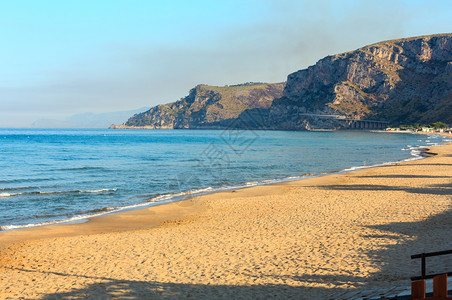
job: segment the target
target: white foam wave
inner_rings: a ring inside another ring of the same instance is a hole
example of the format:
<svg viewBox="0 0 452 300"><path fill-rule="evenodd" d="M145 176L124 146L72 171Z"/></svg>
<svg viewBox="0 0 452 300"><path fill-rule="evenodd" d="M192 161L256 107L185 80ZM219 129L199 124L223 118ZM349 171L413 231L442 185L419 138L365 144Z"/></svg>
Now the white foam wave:
<svg viewBox="0 0 452 300"><path fill-rule="evenodd" d="M346 172L359 170L367 167L365 166L352 166L354 167L347 168L342 170L341 172Z"/></svg>
<svg viewBox="0 0 452 300"><path fill-rule="evenodd" d="M187 194L196 194L210 191L215 190L211 187L206 187L208 188L194 189L190 190L187 192L183 193L184 195Z"/></svg>
<svg viewBox="0 0 452 300"><path fill-rule="evenodd" d="M260 183L257 181L249 181L251 182L247 182L246 181L245 186L254 186Z"/></svg>
<svg viewBox="0 0 452 300"><path fill-rule="evenodd" d="M6 198L7 197L11 197L21 195L26 193L13 193L3 192L5 193L0 193L0 197Z"/></svg>
<svg viewBox="0 0 452 300"><path fill-rule="evenodd" d="M12 193L4 192L0 193L0 198L13 197L13 196L26 195L44 195L61 194L82 193L102 193L113 192L117 190L116 188L112 189L107 189L87 190L82 190L62 191L34 191L30 192Z"/></svg>
<svg viewBox="0 0 452 300"><path fill-rule="evenodd" d="M0 231L14 230L42 226L51 225L64 224L77 223L81 223L85 222L90 218L102 216L119 210L112 209L112 210L94 214L78 215L69 218L64 220L52 221L37 223L32 223L21 225L6 225L0 226Z"/></svg>
<svg viewBox="0 0 452 300"><path fill-rule="evenodd" d="M85 190L87 191L80 190L77 192L82 193L101 193L105 192L116 191L117 189L115 188L113 189L106 189L90 190Z"/></svg>

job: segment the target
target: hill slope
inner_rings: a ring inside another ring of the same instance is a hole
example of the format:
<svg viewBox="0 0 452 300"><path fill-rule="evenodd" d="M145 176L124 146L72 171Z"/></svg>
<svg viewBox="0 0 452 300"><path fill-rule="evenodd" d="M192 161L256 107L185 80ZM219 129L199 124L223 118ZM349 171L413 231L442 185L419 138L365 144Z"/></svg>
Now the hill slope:
<svg viewBox="0 0 452 300"><path fill-rule="evenodd" d="M163 105L158 105L143 113L137 114L133 116L125 123L119 126L112 126L112 128L143 128L156 129L207 128L215 128L227 126L228 120L234 120L244 111L251 108L269 108L274 98L282 97L282 93L285 83L268 84L258 83L248 83L239 85L219 87L204 85L199 85L192 89L187 96L178 101Z"/></svg>

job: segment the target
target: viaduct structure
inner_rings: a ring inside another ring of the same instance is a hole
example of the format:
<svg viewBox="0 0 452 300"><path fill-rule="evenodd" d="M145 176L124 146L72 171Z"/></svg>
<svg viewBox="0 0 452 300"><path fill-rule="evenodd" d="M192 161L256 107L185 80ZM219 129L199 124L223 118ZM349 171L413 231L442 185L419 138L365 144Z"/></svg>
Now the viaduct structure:
<svg viewBox="0 0 452 300"><path fill-rule="evenodd" d="M348 119L338 119L339 123L341 126L341 128L354 129L371 130L383 130L388 126L389 122L370 120Z"/></svg>
<svg viewBox="0 0 452 300"><path fill-rule="evenodd" d="M331 115L315 114L303 113L302 115L313 117L329 119L337 120L337 124L340 129L364 130L384 130L388 126L389 122L383 121L370 120L354 119L339 115Z"/></svg>

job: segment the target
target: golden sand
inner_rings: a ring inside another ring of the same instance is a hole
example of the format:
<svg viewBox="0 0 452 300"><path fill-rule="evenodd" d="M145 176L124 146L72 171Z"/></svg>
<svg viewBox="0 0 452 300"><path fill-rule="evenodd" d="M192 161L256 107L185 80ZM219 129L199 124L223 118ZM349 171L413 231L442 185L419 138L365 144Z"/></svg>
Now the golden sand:
<svg viewBox="0 0 452 300"><path fill-rule="evenodd" d="M131 299L150 298L177 299L181 298L204 299L325 299L326 295L350 289L368 289L410 284L409 276L419 275L419 261L410 261L410 255L423 252L452 249L452 145L431 148L431 152L439 154L425 159L400 164L271 185L211 194L180 202L135 211L95 218L84 224L49 226L0 233L0 299L13 299ZM452 258L444 257L440 260L427 260L427 270L437 272L452 268Z"/></svg>

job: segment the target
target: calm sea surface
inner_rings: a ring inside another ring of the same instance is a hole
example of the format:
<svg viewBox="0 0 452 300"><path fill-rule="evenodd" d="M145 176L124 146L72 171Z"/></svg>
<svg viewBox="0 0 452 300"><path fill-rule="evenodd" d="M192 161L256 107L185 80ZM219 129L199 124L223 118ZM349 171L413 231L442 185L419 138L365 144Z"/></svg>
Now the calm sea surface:
<svg viewBox="0 0 452 300"><path fill-rule="evenodd" d="M263 184L291 178L397 161L414 157L419 153L415 147L442 142L442 138L431 136L361 132L306 132L250 131L144 130L53 130L0 129L0 226L4 230L85 218L89 216L103 214L120 210L178 200L188 195L230 188Z"/></svg>

